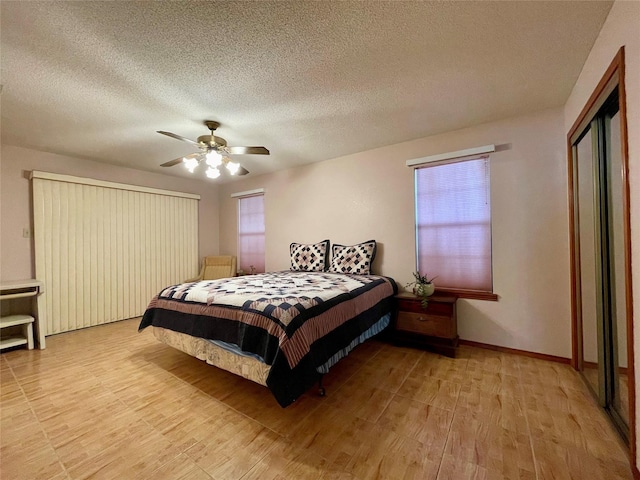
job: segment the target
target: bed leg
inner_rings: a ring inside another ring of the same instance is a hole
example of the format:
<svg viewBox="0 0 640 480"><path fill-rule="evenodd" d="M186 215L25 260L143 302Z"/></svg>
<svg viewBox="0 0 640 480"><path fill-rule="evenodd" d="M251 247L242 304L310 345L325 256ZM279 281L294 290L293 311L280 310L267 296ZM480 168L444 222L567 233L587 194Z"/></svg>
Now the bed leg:
<svg viewBox="0 0 640 480"><path fill-rule="evenodd" d="M326 391L322 384L323 376L324 375L320 375L318 383L318 392L319 396L323 397L326 395Z"/></svg>

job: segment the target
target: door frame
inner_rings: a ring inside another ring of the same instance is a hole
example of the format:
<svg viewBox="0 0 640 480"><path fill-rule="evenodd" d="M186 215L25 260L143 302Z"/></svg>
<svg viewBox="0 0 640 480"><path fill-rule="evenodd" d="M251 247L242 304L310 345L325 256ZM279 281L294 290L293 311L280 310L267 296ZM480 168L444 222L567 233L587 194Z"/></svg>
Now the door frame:
<svg viewBox="0 0 640 480"><path fill-rule="evenodd" d="M631 254L630 201L628 174L628 146L625 83L624 79L625 69L625 51L623 46L619 50L572 126L567 135L570 252L571 291L572 367L577 370L582 369L582 331L578 313L579 307L577 298L579 267L576 263L576 250L575 246L576 230L576 206L574 201L575 189L573 176L574 162L572 137L584 130L613 90L617 87L620 119L620 132L622 175L623 225L625 268L625 284L628 366L629 396L629 446L632 463L635 472L636 452L636 422L634 356L633 306L632 285Z"/></svg>

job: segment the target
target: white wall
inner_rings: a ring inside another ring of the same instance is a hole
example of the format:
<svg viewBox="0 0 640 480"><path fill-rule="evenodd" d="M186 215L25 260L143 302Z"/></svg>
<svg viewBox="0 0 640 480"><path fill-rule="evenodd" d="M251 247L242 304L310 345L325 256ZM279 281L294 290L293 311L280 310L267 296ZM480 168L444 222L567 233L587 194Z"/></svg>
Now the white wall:
<svg viewBox="0 0 640 480"><path fill-rule="evenodd" d="M640 230L640 1L616 1L611 9L607 18L565 106L565 134L569 130L621 46L625 46L625 79L627 115L630 195L631 202L630 211L632 246L633 307L635 332L634 343L635 361L636 411L640 412L640 396L637 389L640 385ZM636 422L636 442L640 441L640 431ZM636 457L636 466L640 465Z"/></svg>
<svg viewBox="0 0 640 480"><path fill-rule="evenodd" d="M204 181L187 179L147 172L90 161L10 146L2 145L0 167L0 279L4 281L31 278L35 272L32 244L33 238L23 238L23 228L33 229L31 210L31 185L24 173L35 170L64 174L163 189L187 192L201 195L199 206L199 257L218 254L218 197L217 186Z"/></svg>
<svg viewBox="0 0 640 480"><path fill-rule="evenodd" d="M375 272L393 277L401 286L409 282L415 267L414 196L413 171L405 166L405 160L489 144L508 145L507 149L491 155L491 172L494 290L500 297L499 302L459 300L459 334L463 339L570 358L571 351L570 328L567 181L562 109L555 109L528 116L513 118L339 158L320 163L256 177L220 186L220 249L225 252L236 253L237 212L235 199L230 198L231 193L265 187L266 255L266 270L289 269L289 243L294 242L315 242L328 238L334 243L350 244L372 239L378 240L380 248L374 267Z"/></svg>

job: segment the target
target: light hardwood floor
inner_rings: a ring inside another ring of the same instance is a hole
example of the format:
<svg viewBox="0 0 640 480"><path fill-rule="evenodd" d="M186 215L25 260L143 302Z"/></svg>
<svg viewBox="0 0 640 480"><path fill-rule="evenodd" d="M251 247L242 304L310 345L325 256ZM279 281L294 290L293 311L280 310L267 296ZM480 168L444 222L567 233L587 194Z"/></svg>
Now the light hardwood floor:
<svg viewBox="0 0 640 480"><path fill-rule="evenodd" d="M503 479L608 480L632 478L625 450L579 378L568 366L464 346L456 359L373 341L359 347L326 376L327 397L321 398L312 390L287 409L281 409L265 388L222 371L157 342L149 330L138 333L136 319L48 337L46 351L17 350L0 354L1 380L0 470L2 479L59 479L97 478L120 479L296 479Z"/></svg>

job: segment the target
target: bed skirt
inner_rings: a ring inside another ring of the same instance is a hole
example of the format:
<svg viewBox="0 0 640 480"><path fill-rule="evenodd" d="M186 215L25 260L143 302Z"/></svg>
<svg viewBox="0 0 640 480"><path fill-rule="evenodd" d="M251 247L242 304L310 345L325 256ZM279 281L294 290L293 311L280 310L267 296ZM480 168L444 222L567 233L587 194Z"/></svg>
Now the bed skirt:
<svg viewBox="0 0 640 480"><path fill-rule="evenodd" d="M238 355L228 351L204 339L177 332L160 327L153 326L153 334L159 341L190 355L204 361L209 364L230 372L262 385L266 386L266 380L269 374L270 366L254 358Z"/></svg>

